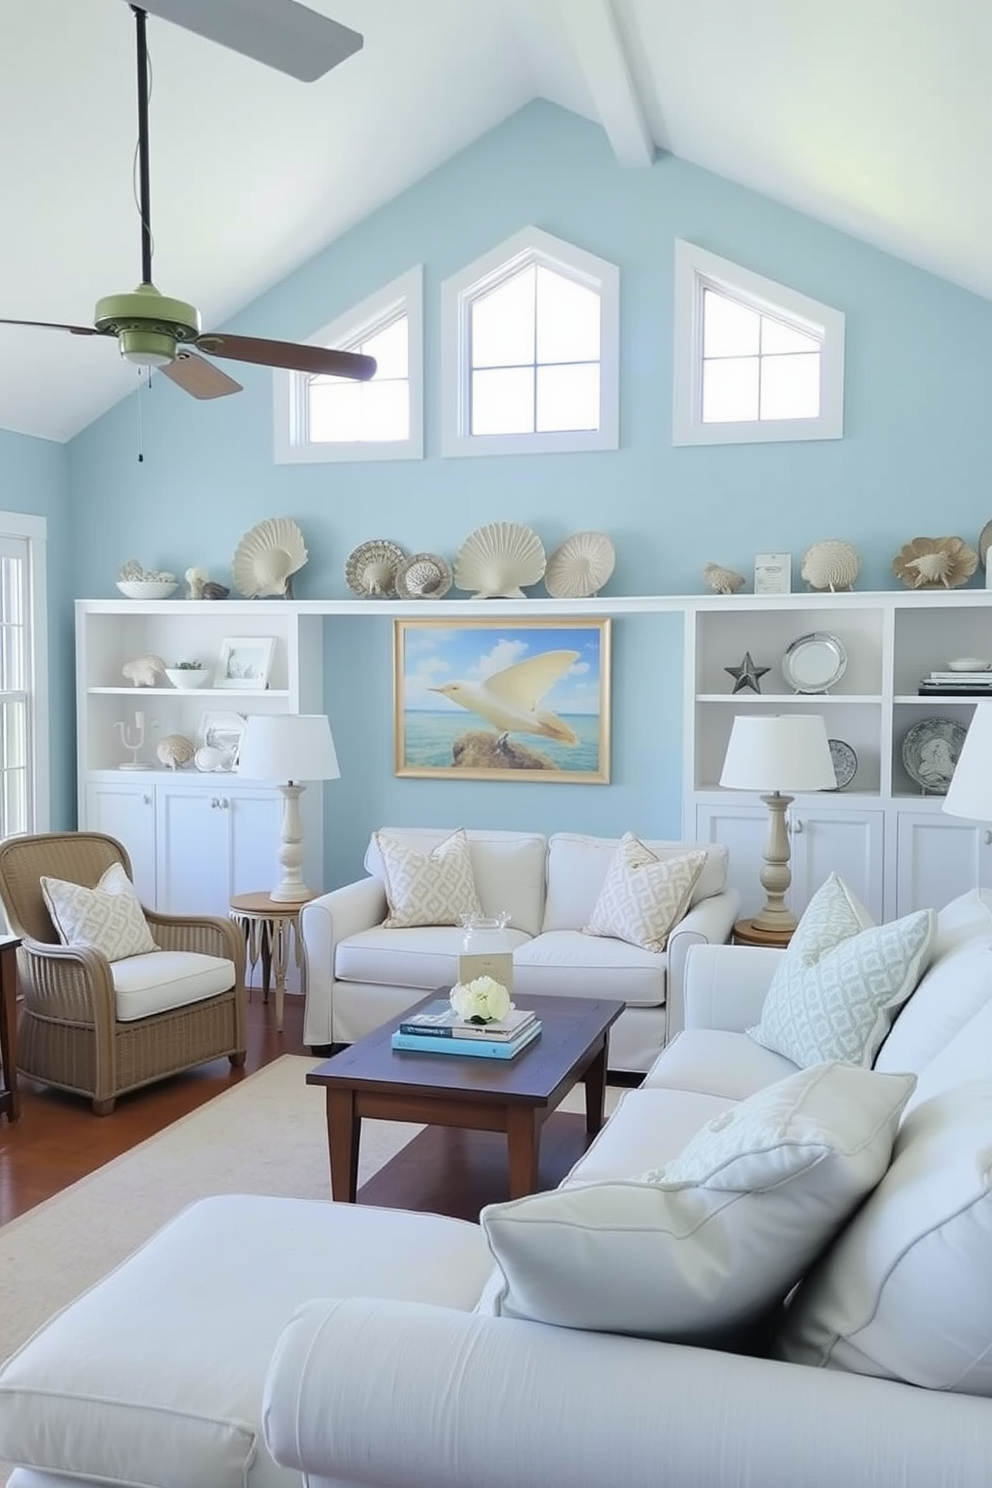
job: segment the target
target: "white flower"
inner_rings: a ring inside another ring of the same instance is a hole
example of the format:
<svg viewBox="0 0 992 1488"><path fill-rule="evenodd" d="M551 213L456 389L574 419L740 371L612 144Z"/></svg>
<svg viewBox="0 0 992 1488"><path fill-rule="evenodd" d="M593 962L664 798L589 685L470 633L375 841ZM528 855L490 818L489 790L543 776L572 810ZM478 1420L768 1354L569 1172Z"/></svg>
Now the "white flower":
<svg viewBox="0 0 992 1488"><path fill-rule="evenodd" d="M504 1018L510 1010L512 1005L506 988L489 976L482 976L466 984L459 983L452 988L450 996L451 1005L461 1018L467 1021L483 1023Z"/></svg>

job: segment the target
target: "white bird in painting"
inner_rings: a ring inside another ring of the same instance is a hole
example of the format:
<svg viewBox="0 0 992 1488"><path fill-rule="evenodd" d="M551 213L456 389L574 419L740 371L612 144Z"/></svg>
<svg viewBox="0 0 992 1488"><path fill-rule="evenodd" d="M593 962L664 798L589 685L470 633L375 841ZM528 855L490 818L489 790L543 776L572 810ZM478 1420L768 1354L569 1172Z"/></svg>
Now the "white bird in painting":
<svg viewBox="0 0 992 1488"><path fill-rule="evenodd" d="M482 717L504 735L511 732L535 734L570 745L578 744L577 735L555 713L537 707L541 700L559 678L564 675L578 658L580 653L572 650L558 650L544 653L506 667L482 681L458 680L428 689L442 694L458 705Z"/></svg>

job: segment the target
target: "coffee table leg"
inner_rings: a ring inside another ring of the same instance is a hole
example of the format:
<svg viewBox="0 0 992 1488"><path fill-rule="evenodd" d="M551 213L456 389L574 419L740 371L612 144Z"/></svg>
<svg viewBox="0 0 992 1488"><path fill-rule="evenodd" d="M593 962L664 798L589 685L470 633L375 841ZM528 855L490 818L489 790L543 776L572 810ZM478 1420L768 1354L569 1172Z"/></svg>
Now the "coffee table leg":
<svg viewBox="0 0 992 1488"><path fill-rule="evenodd" d="M507 1133L510 1198L518 1198L536 1192L538 1184L538 1169L540 1130L536 1112L533 1108L512 1106L507 1111Z"/></svg>
<svg viewBox="0 0 992 1488"><path fill-rule="evenodd" d="M607 1060L607 1043L604 1037L600 1050L588 1068L584 1076L586 1107L586 1131L590 1134L597 1134L601 1129L604 1121Z"/></svg>
<svg viewBox="0 0 992 1488"><path fill-rule="evenodd" d="M354 1203L356 1199L361 1118L355 1115L353 1091L328 1088L326 1092L326 1111L332 1200Z"/></svg>

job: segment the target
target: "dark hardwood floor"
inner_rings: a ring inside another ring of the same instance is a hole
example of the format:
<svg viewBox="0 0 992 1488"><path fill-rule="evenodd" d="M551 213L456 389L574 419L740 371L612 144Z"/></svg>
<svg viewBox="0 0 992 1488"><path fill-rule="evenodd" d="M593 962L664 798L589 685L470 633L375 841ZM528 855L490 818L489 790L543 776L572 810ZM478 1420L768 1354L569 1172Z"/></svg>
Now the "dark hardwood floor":
<svg viewBox="0 0 992 1488"><path fill-rule="evenodd" d="M276 1032L274 999L265 1004L257 988L252 994L247 1011L247 1056L244 1068L233 1071L226 1058L158 1083L119 1099L111 1116L94 1116L88 1101L33 1083L20 1075L21 1117L15 1124L0 1117L0 1224L9 1221L149 1137L284 1053L307 1054L302 1038L303 998L287 995L283 1031Z"/></svg>

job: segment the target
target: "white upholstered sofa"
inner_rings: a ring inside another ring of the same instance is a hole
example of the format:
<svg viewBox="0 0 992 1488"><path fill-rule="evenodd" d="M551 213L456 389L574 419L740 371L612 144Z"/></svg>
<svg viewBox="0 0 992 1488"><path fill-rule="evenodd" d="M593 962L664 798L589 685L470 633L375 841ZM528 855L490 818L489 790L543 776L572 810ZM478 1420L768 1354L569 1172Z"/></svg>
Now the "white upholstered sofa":
<svg viewBox="0 0 992 1488"><path fill-rule="evenodd" d="M530 994L610 997L625 1001L625 1011L610 1032L609 1065L615 1071L645 1073L673 1030L681 1026L682 985L686 955L691 944L727 942L739 910L739 894L727 886L727 849L723 845L645 841L659 857L676 857L699 847L708 857L693 890L688 912L671 933L665 952L656 953L614 938L584 934L620 839L565 833L545 836L517 831L467 831L476 889L485 915L509 912L508 930L514 950L514 996L523 1000ZM387 908L381 860L373 833L365 860L368 877L323 895L304 907L299 918L306 960L305 1044L316 1048L353 1042L397 1015L434 988L454 983L463 931L454 925L383 929ZM388 828L389 833L427 854L450 835L452 828Z"/></svg>
<svg viewBox="0 0 992 1488"><path fill-rule="evenodd" d="M195 1204L33 1338L0 1372L0 1457L20 1463L10 1488L142 1484L146 1488L296 1488L302 1480L312 1488L660 1488L987 1488L992 1460L992 1192L992 913L976 894L938 918L934 960L875 1061L882 1078L912 1090L883 1179L824 1253L828 1269L840 1257L850 1274L825 1306L850 1309L855 1326L823 1367L737 1351L492 1315L493 1259L481 1227L436 1216L325 1203L228 1195ZM694 948L687 961L686 1024L638 1088L629 1092L558 1194L632 1177L682 1151L696 1132L725 1128L739 1101L795 1073L795 1066L742 1031L760 1017L779 951L724 946ZM714 1253L713 1292L738 1264ZM865 1294L865 1274L874 1268L876 1288L892 1288L876 1300ZM576 1302L596 1301L601 1292L592 1276Z"/></svg>

